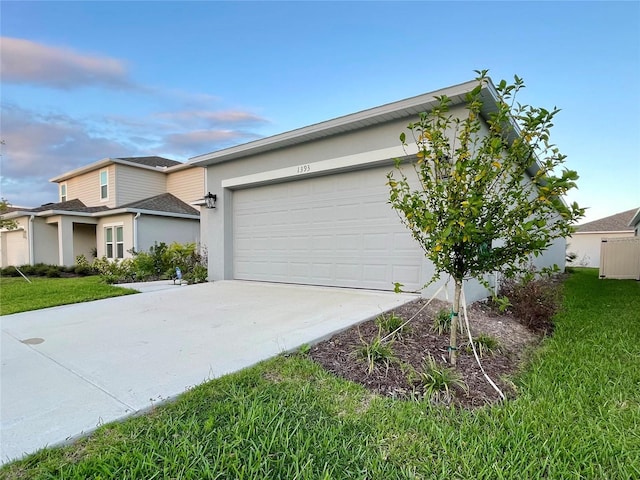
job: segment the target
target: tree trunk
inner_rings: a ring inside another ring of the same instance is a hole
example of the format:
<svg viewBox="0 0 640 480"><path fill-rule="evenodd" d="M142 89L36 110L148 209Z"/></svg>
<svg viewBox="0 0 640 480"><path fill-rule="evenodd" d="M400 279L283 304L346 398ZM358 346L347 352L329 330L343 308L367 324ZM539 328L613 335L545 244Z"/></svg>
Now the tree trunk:
<svg viewBox="0 0 640 480"><path fill-rule="evenodd" d="M454 301L452 307L452 311L450 327L449 357L450 363L455 366L457 362L457 330L459 319L460 302L462 286L462 280L455 279L455 286Z"/></svg>

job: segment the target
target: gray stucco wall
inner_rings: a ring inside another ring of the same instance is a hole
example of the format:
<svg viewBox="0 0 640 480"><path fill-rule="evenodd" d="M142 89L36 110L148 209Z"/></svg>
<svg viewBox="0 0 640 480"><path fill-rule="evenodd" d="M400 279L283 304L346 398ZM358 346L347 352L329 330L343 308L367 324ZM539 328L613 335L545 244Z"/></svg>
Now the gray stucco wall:
<svg viewBox="0 0 640 480"><path fill-rule="evenodd" d="M141 251L148 251L151 246L156 242L163 242L168 245L174 242L181 243L200 243L200 228L199 221L197 220L163 217L150 215L142 215L138 220L138 249Z"/></svg>
<svg viewBox="0 0 640 480"><path fill-rule="evenodd" d="M58 236L58 230L57 223L47 224L44 218L36 217L33 222L34 234L34 263L41 263L57 265L59 261Z"/></svg>
<svg viewBox="0 0 640 480"><path fill-rule="evenodd" d="M341 168L331 171L323 171L322 174L334 174L342 171L369 168L374 165L388 165L391 170L394 157L379 159L375 152L400 146L399 136L401 132L406 132L408 144L411 135L406 127L409 122L417 120L413 117L400 119L379 125L260 154L248 156L228 162L208 166L206 176L208 190L218 196L217 208L212 210L202 209L201 216L202 241L209 251L209 279L233 279L233 210L232 206L234 191L239 188L248 188L253 185L223 187L223 182L230 184L229 179L291 167L302 166L344 157L369 155L377 159L374 163ZM540 266L550 265L556 263L564 268L564 241L559 241L544 255L536 259L535 263ZM486 289L476 281L468 282L466 297L469 302L486 296ZM423 272L425 283L429 281L433 272L433 266L425 261ZM309 173L271 181L292 181L313 176L313 167ZM424 290L424 295L431 296L444 280ZM461 107L452 108L453 115L459 115L465 110ZM494 277L490 275L486 278L490 283L494 283ZM395 157L403 154L396 152Z"/></svg>

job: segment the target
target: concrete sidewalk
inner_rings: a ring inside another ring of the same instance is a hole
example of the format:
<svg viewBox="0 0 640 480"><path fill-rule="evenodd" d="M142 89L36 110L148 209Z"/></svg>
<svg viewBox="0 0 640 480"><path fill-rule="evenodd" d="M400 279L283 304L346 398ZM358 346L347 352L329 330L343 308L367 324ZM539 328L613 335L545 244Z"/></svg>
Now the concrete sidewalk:
<svg viewBox="0 0 640 480"><path fill-rule="evenodd" d="M415 296L373 291L237 281L223 281L191 286L159 285L146 293L5 316L1 317L0 464L15 459L43 447L58 444L94 430L99 425L148 409L159 401L169 399L202 382L249 366L277 354L317 340L412 300Z"/></svg>

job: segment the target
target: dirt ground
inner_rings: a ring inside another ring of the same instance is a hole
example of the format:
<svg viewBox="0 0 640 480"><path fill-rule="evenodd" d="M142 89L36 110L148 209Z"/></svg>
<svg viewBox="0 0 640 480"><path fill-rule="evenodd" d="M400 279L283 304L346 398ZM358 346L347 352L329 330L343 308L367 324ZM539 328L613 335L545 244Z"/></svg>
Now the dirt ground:
<svg viewBox="0 0 640 480"><path fill-rule="evenodd" d="M360 383L373 392L397 398L408 398L424 394L419 385L410 383L407 377L407 364L418 370L430 354L441 366L448 366L449 333L439 334L432 328L437 311L448 308L444 302L434 300L408 324L410 330L390 343L394 359L389 362L376 363L374 369L370 372L368 361L357 352L380 333L374 319L339 333L331 338L312 347L310 353L313 359L335 375ZM508 315L499 315L482 302L478 302L468 307L468 315L472 336L484 334L495 338L499 344L499 351L482 356L481 362L487 375L494 381L507 397L512 397L515 393L509 377L519 369L525 350L540 341L540 336L533 333ZM484 377L469 346L467 331L458 335L459 356L456 368L469 390L455 387L453 398L449 401L463 408L474 408L501 400L500 396ZM406 321L412 317L427 303L427 299L418 299L393 311Z"/></svg>

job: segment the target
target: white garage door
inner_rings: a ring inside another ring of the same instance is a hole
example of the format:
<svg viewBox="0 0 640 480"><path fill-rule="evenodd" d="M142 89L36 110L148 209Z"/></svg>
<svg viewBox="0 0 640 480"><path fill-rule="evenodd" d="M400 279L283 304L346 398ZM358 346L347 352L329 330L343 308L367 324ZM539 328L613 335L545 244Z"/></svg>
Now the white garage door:
<svg viewBox="0 0 640 480"><path fill-rule="evenodd" d="M287 182L236 191L233 196L234 262L234 277L238 279L391 290L394 282L399 282L412 289L421 287L424 254L388 203L388 189L385 176L391 167L386 167Z"/></svg>

